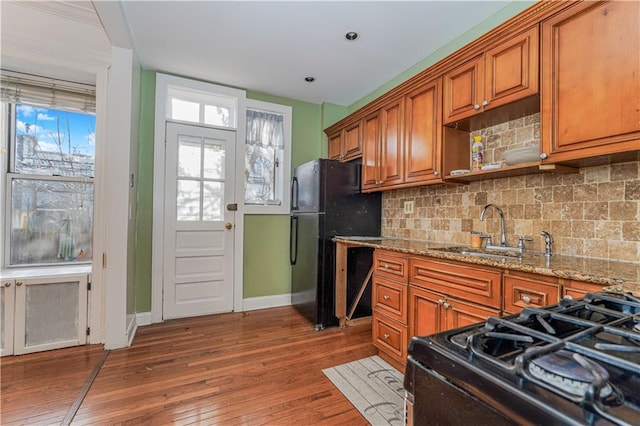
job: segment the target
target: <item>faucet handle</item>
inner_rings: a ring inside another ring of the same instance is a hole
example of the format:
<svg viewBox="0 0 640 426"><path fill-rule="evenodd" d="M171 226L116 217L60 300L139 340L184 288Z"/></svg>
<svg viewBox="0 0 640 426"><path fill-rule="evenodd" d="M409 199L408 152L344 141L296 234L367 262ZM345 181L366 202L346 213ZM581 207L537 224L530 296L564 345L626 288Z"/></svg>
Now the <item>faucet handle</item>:
<svg viewBox="0 0 640 426"><path fill-rule="evenodd" d="M533 241L533 238L529 236L520 236L519 239L517 246L520 251L523 251L525 247L525 241Z"/></svg>

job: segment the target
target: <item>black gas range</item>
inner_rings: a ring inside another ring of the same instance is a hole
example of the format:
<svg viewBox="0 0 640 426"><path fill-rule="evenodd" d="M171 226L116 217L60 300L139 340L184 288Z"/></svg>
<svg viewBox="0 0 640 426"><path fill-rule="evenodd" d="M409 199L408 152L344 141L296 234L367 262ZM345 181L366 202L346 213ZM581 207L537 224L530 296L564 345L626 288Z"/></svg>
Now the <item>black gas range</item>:
<svg viewBox="0 0 640 426"><path fill-rule="evenodd" d="M417 425L465 425L539 424L544 425L640 425L640 298L614 293L592 293L579 300L562 300L559 304L539 309L526 307L520 314L500 318L490 317L486 322L424 337L414 337L409 346L404 386L413 405L409 418Z"/></svg>

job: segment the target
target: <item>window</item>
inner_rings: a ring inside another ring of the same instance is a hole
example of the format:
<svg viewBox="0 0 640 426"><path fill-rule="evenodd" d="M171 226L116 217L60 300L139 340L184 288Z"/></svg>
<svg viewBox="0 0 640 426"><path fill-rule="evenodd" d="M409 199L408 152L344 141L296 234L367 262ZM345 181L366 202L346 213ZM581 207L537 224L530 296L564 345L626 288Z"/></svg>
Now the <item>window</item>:
<svg viewBox="0 0 640 426"><path fill-rule="evenodd" d="M3 145L9 154L4 189L5 216L4 266L48 265L92 261L93 211L93 181L95 158L95 116L93 112L81 111L70 102L61 103L65 107L52 106L57 96L73 98L78 93L49 88L49 98L23 96L33 103L25 103L20 96L21 92L29 93L29 84L23 84L13 91L7 90L8 85L3 76L2 85L2 109L8 129ZM77 97L83 109L93 109L83 99L86 95ZM95 97L94 92L89 95Z"/></svg>
<svg viewBox="0 0 640 426"><path fill-rule="evenodd" d="M286 106L257 101L247 100L245 146L245 212L250 213L288 214L289 210L288 184L290 176L291 115L291 108Z"/></svg>
<svg viewBox="0 0 640 426"><path fill-rule="evenodd" d="M168 93L167 117L174 120L187 122L200 123L212 126L233 128L237 128L237 121L236 112L238 108L237 102L237 98L229 96L206 93L188 89L169 86Z"/></svg>

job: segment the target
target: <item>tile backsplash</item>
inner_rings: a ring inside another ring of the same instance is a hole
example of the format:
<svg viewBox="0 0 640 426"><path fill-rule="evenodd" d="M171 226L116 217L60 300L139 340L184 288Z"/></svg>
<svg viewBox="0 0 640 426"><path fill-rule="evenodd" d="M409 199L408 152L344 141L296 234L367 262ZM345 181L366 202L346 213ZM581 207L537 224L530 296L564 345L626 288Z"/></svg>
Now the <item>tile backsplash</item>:
<svg viewBox="0 0 640 426"><path fill-rule="evenodd" d="M500 226L497 213L492 209L486 212L485 222L479 220L481 208L488 203L498 204L505 214L508 244L515 247L519 236L532 236L534 241L526 243L528 248L538 251L544 251L544 241L540 234L542 230L550 231L555 240L554 251L561 254L614 259L637 262L640 258L640 161L582 168L576 173L545 173L472 182L468 185L440 184L383 192L382 232L383 236L469 244L472 230L492 235L494 242L499 242ZM494 162L501 158L501 152L507 144L510 148L535 144L539 139L539 114L499 125L479 132L486 141L487 162ZM415 201L414 213L404 214L404 201Z"/></svg>

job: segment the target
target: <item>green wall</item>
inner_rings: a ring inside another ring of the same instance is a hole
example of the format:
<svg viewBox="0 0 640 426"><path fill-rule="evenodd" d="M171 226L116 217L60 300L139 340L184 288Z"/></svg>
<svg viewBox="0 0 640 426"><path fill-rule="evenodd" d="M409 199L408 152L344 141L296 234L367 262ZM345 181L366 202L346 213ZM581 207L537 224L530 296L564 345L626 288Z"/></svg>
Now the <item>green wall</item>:
<svg viewBox="0 0 640 426"><path fill-rule="evenodd" d="M292 167L316 158L327 157L326 137L322 130L422 71L533 4L533 1L516 1L445 46L350 106L343 106L327 103L319 105L287 99L256 92L247 92L247 98L286 105L293 107L292 152ZM244 225L244 269L243 298L285 294L290 292L290 270L288 256L289 230L289 215L246 215ZM142 70L142 95L140 118L138 200L136 224L136 312L147 312L151 310L151 254L153 173L153 137L155 98L155 71Z"/></svg>

